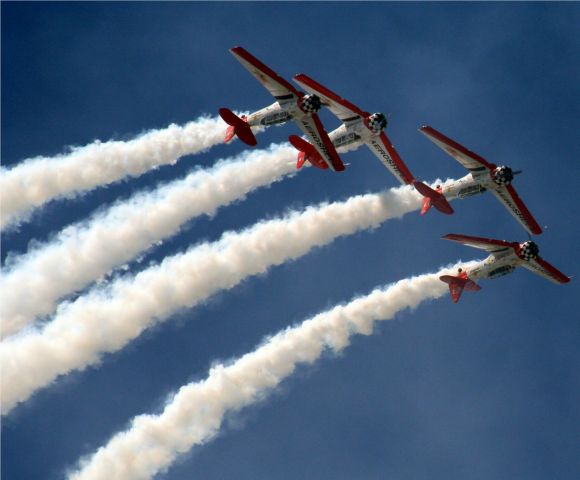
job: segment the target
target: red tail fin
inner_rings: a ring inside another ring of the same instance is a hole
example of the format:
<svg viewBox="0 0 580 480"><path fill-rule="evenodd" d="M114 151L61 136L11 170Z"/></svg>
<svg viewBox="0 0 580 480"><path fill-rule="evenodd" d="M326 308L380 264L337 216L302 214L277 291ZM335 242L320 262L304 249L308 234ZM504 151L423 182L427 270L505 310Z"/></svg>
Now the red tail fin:
<svg viewBox="0 0 580 480"><path fill-rule="evenodd" d="M423 215L424 215L428 212L432 205L431 200L429 197L424 197L420 214Z"/></svg>
<svg viewBox="0 0 580 480"><path fill-rule="evenodd" d="M307 160L314 166L323 170L328 169L328 165L322 159L315 147L302 138L295 135L289 136L289 141L299 152L297 160L297 169L300 169Z"/></svg>
<svg viewBox="0 0 580 480"><path fill-rule="evenodd" d="M227 108L219 108L219 116L230 126L227 130L224 140L227 144L236 134L245 144L252 146L256 146L257 141L253 133L244 116L241 118L237 116Z"/></svg>
<svg viewBox="0 0 580 480"><path fill-rule="evenodd" d="M464 289L471 291L477 291L482 288L477 284L468 278L466 273L464 272L457 276L445 275L440 277L440 280L448 284L451 296L454 303L458 302Z"/></svg>
<svg viewBox="0 0 580 480"><path fill-rule="evenodd" d="M296 169L301 169L304 164L306 161L306 153L301 151L298 153Z"/></svg>
<svg viewBox="0 0 580 480"><path fill-rule="evenodd" d="M421 215L425 215L432 205L441 212L449 215L455 212L439 188L435 190L423 183L415 180L413 184L417 191L424 196L422 209L421 210Z"/></svg>

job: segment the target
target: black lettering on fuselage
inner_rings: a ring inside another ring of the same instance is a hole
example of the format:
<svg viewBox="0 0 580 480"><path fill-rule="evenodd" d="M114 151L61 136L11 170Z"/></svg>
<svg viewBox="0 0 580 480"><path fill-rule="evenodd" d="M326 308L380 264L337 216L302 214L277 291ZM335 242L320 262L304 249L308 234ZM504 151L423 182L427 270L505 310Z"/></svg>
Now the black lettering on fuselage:
<svg viewBox="0 0 580 480"><path fill-rule="evenodd" d="M488 277L492 279L512 273L515 269L515 267L510 265L504 265L502 266L492 270L488 273Z"/></svg>
<svg viewBox="0 0 580 480"><path fill-rule="evenodd" d="M463 198L483 193L486 189L480 184L473 184L475 185L470 185L459 190L457 195L461 198Z"/></svg>
<svg viewBox="0 0 580 480"><path fill-rule="evenodd" d="M288 122L292 117L287 111L279 111L281 112L276 112L265 116L260 120L260 124L265 126Z"/></svg>
<svg viewBox="0 0 580 480"><path fill-rule="evenodd" d="M356 141L360 140L361 137L357 135L353 132L351 132L344 135L342 135L334 139L333 144L336 148L337 148L349 145L356 142Z"/></svg>

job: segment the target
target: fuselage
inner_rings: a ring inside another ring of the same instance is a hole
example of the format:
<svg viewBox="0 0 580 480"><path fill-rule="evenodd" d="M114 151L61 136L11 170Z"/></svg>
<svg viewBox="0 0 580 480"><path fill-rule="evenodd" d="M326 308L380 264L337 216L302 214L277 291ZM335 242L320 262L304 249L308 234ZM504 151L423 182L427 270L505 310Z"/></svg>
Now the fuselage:
<svg viewBox="0 0 580 480"><path fill-rule="evenodd" d="M501 187L510 185L514 175L520 172L513 172L508 166L494 167L491 171L485 167L481 167L473 170L465 176L460 179L441 187L440 191L445 197L448 200L459 198L464 198L482 193L488 190L493 190L497 192L501 195L502 190ZM525 224L526 219L522 218L523 223Z"/></svg>
<svg viewBox="0 0 580 480"><path fill-rule="evenodd" d="M281 99L268 106L261 109L249 115L246 120L250 126L267 126L284 124L293 119L306 115L305 113L301 111L297 104L295 97L292 96L288 99Z"/></svg>
<svg viewBox="0 0 580 480"><path fill-rule="evenodd" d="M441 186L441 192L447 200L460 199L480 194L491 188L495 187L493 180L487 170L480 173L469 173L465 176L451 183Z"/></svg>
<svg viewBox="0 0 580 480"><path fill-rule="evenodd" d="M288 122L291 120L297 120L306 115L298 106L294 98L280 99L272 104L257 111L249 115L246 120L250 126L263 126L280 125ZM342 151L354 150L374 136L380 135L382 129L372 130L366 126L362 118L358 118L352 121L348 121L344 123L336 129L329 133L329 137L332 143L337 150Z"/></svg>
<svg viewBox="0 0 580 480"><path fill-rule="evenodd" d="M380 135L382 129L375 131L370 130L365 124L362 118L358 118L352 121L348 121L344 123L336 129L329 133L329 137L336 149L340 152L355 150L372 137Z"/></svg>
<svg viewBox="0 0 580 480"><path fill-rule="evenodd" d="M479 263L466 269L466 271L468 278L474 281L487 278L494 279L511 273L524 261L516 255L512 249L504 252L500 252L490 255L485 259Z"/></svg>

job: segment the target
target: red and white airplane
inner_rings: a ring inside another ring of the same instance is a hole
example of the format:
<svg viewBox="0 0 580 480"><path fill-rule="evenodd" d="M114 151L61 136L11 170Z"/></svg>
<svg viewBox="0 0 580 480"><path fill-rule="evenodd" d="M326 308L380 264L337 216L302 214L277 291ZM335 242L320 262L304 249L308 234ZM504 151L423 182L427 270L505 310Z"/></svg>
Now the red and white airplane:
<svg viewBox="0 0 580 480"><path fill-rule="evenodd" d="M554 283L559 284L569 283L570 278L565 275L539 256L539 247L532 241L526 241L522 243L455 234L446 234L443 238L488 251L490 255L484 260L473 266L466 269L459 268L457 276L447 275L440 276L440 280L448 284L453 302L457 303L464 289L471 291L477 291L482 288L474 281L485 278L495 278L512 273L518 265L524 267Z"/></svg>
<svg viewBox="0 0 580 480"><path fill-rule="evenodd" d="M229 49L234 57L273 95L276 100L273 104L246 116L239 117L227 108L222 108L218 111L222 119L230 126L227 130L224 142L228 142L236 135L246 144L253 146L258 143L250 127L260 125L265 127L276 124L281 124L294 120L307 137L311 140L311 144L300 138L295 143L302 145L320 168L325 169L329 168L335 171L343 171L345 168L321 123L317 113L321 107L320 99L315 95L305 95L240 46Z"/></svg>
<svg viewBox="0 0 580 480"><path fill-rule="evenodd" d="M433 189L421 182L414 182L415 188L424 196L423 207L420 214L424 215L432 205L439 209L444 208L449 208L448 199L463 198L482 193L489 189L494 195L510 212L523 227L531 234L541 234L542 230L511 184L513 177L522 172L513 170L509 167L495 165L429 126L424 126L419 129L426 137L454 158L470 172L468 175L450 184Z"/></svg>
<svg viewBox="0 0 580 480"><path fill-rule="evenodd" d="M304 74L294 76L294 81L310 94L320 97L322 103L344 124L328 134L335 148L355 149L364 143L402 184L412 184L414 180L413 176L401 158L384 131L387 125L387 119L383 113L369 113L364 111ZM307 160L312 162L307 153L290 138L291 143L300 151L297 167L299 167Z"/></svg>

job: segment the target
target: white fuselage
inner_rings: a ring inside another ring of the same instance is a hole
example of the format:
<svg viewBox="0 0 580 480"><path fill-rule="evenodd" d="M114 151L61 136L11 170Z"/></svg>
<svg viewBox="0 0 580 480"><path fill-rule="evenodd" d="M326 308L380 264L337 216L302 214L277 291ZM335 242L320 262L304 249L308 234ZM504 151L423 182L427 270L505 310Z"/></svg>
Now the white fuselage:
<svg viewBox="0 0 580 480"><path fill-rule="evenodd" d="M488 278L493 279L513 272L517 266L524 262L511 249L503 252L500 252L489 255L486 259L473 266L466 269L467 276L474 281L481 279Z"/></svg>
<svg viewBox="0 0 580 480"><path fill-rule="evenodd" d="M329 137L336 149L340 152L355 150L372 136L380 134L380 132L376 133L371 132L366 126L361 118L358 119L351 122L344 123L336 129L329 133Z"/></svg>
<svg viewBox="0 0 580 480"><path fill-rule="evenodd" d="M494 183L487 170L477 174L470 173L463 177L451 183L442 186L442 193L447 200L460 199L483 193L490 188L494 188Z"/></svg>
<svg viewBox="0 0 580 480"><path fill-rule="evenodd" d="M308 115L301 111L297 104L295 99L285 101L280 100L249 115L246 120L250 126L267 126L284 124L291 120L298 120L302 117ZM346 151L356 149L365 142L371 139L371 137L380 135L380 132L373 132L367 128L362 119L360 118L351 122L344 123L336 129L329 133L329 137L335 148L340 151Z"/></svg>
<svg viewBox="0 0 580 480"><path fill-rule="evenodd" d="M295 98L288 100L280 100L249 115L246 120L250 126L268 126L285 123L291 120L305 115L298 106Z"/></svg>

